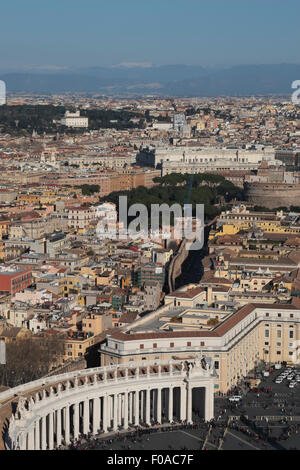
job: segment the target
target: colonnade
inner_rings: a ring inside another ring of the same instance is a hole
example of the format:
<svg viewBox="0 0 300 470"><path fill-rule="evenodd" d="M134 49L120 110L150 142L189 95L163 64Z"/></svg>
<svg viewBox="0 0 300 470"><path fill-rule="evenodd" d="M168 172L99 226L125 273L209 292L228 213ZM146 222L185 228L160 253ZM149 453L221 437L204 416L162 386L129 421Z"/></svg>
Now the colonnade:
<svg viewBox="0 0 300 470"><path fill-rule="evenodd" d="M182 422L193 423L193 412L200 412L205 420L210 420L213 416L214 375L210 372L206 373L194 366L189 369L182 367L175 370L171 367L163 373L159 374L152 372L142 378L138 372L132 379L128 379L128 370L124 376L119 377L115 373L113 378L101 383L94 374L94 381L89 382L87 378L83 385L79 385L76 377L73 388L69 384L63 389L60 383L56 389L56 394L52 387L48 396L44 389L42 396L36 393L36 399L23 399L16 414L10 419L8 446L15 449L28 450L53 450L62 444L69 445L72 439L77 439L79 435L91 433L96 436L100 433L114 432L136 426L151 426L155 424Z"/></svg>

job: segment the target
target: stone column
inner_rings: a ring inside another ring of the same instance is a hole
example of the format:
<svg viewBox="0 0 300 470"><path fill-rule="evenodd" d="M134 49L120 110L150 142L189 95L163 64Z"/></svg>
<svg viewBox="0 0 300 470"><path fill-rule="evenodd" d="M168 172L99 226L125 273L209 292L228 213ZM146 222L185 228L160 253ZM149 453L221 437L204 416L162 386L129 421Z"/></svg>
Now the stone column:
<svg viewBox="0 0 300 470"><path fill-rule="evenodd" d="M119 427L121 425L122 415L122 395L121 393L118 395L117 404L118 409L117 414L117 423Z"/></svg>
<svg viewBox="0 0 300 470"><path fill-rule="evenodd" d="M107 415L108 417L108 410L107 408L108 398L106 394L103 398L103 431L106 432L107 432L108 426L107 422L108 420Z"/></svg>
<svg viewBox="0 0 300 470"><path fill-rule="evenodd" d="M34 435L35 429L34 425L33 425L28 432L28 438L27 449L30 450L35 450L35 440Z"/></svg>
<svg viewBox="0 0 300 470"><path fill-rule="evenodd" d="M40 450L40 423L38 418L35 422L35 450Z"/></svg>
<svg viewBox="0 0 300 470"><path fill-rule="evenodd" d="M182 385L180 388L180 419L181 421L185 421L187 419L186 414L187 407L186 396L186 385Z"/></svg>
<svg viewBox="0 0 300 470"><path fill-rule="evenodd" d="M187 397L187 422L188 424L192 424L192 388L190 384L188 384Z"/></svg>
<svg viewBox="0 0 300 470"><path fill-rule="evenodd" d="M113 420L114 408L114 397L115 396L111 395L109 400L110 402L110 407L109 405L110 411L110 426Z"/></svg>
<svg viewBox="0 0 300 470"><path fill-rule="evenodd" d="M42 419L42 430L41 434L42 434L41 438L42 442L42 450L46 450L47 448L47 441L46 424L46 416L43 416Z"/></svg>
<svg viewBox="0 0 300 470"><path fill-rule="evenodd" d="M150 417L150 405L151 407L150 398L150 389L147 389L146 392L146 424L150 425L151 424Z"/></svg>
<svg viewBox="0 0 300 470"><path fill-rule="evenodd" d="M64 418L64 439L66 443L66 444L70 444L70 406L66 404Z"/></svg>
<svg viewBox="0 0 300 470"><path fill-rule="evenodd" d="M61 409L58 409L56 413L56 442L58 448L61 445L62 435L61 416Z"/></svg>
<svg viewBox="0 0 300 470"><path fill-rule="evenodd" d="M89 412L89 399L85 399L84 401L83 410L83 434L88 434L89 430L89 423L90 419Z"/></svg>
<svg viewBox="0 0 300 470"><path fill-rule="evenodd" d="M205 387L205 421L210 421L214 416L214 392L213 383L210 383L209 385Z"/></svg>
<svg viewBox="0 0 300 470"><path fill-rule="evenodd" d="M94 436L98 432L100 425L100 400L98 397L93 399L93 432Z"/></svg>
<svg viewBox="0 0 300 470"><path fill-rule="evenodd" d="M173 421L173 387L169 387L168 402L168 419L170 423Z"/></svg>
<svg viewBox="0 0 300 470"><path fill-rule="evenodd" d="M111 426L111 422L112 414L111 409L112 411L112 398L109 394L108 396L107 399L107 412L108 428L112 427Z"/></svg>
<svg viewBox="0 0 300 470"><path fill-rule="evenodd" d="M102 397L100 397L99 399L98 397L99 409L99 413L98 426L97 433L101 428L102 412Z"/></svg>
<svg viewBox="0 0 300 470"><path fill-rule="evenodd" d="M128 427L128 395L127 390L124 395L124 429L127 429Z"/></svg>
<svg viewBox="0 0 300 470"><path fill-rule="evenodd" d="M74 439L77 439L79 435L79 403L75 403L74 406L73 423L73 427Z"/></svg>
<svg viewBox="0 0 300 470"><path fill-rule="evenodd" d="M113 430L116 431L118 427L118 396L116 393L113 398Z"/></svg>
<svg viewBox="0 0 300 470"><path fill-rule="evenodd" d="M144 422L144 390L141 391L140 409L140 416L141 422Z"/></svg>
<svg viewBox="0 0 300 470"><path fill-rule="evenodd" d="M157 422L160 423L161 423L161 390L159 387L157 390Z"/></svg>
<svg viewBox="0 0 300 470"><path fill-rule="evenodd" d="M129 403L129 423L131 424L133 422L132 411L132 402L133 396L131 392L130 391L128 395Z"/></svg>
<svg viewBox="0 0 300 470"><path fill-rule="evenodd" d="M24 432L18 437L18 442L19 450L26 450L27 446L27 434L28 433Z"/></svg>
<svg viewBox="0 0 300 470"><path fill-rule="evenodd" d="M49 450L53 450L54 446L54 413L52 410L49 414Z"/></svg>
<svg viewBox="0 0 300 470"><path fill-rule="evenodd" d="M135 391L135 396L134 394L135 400L135 404L134 409L135 407L134 416L134 422L135 426L138 426L139 424L139 391Z"/></svg>

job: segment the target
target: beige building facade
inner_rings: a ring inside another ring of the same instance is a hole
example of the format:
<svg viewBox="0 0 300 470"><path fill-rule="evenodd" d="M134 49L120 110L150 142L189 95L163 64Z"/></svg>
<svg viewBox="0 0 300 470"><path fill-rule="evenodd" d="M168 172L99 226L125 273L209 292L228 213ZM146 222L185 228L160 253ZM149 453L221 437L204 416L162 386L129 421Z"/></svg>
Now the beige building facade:
<svg viewBox="0 0 300 470"><path fill-rule="evenodd" d="M108 337L106 343L100 347L101 365L105 365L146 360L171 359L189 359L204 356L212 358L216 370L219 376L215 384L215 391L226 393L252 370L262 360L268 363L279 363L284 361L291 364L300 364L300 310L291 304L248 304L222 318L219 318L219 322L210 328L200 325L196 328L189 325L187 329L181 324L175 323L178 329L154 331L149 324L149 316L153 316L152 320L157 323L158 318L167 314L167 306L160 309L160 313L154 312L148 315L148 320L144 319L139 320Z"/></svg>

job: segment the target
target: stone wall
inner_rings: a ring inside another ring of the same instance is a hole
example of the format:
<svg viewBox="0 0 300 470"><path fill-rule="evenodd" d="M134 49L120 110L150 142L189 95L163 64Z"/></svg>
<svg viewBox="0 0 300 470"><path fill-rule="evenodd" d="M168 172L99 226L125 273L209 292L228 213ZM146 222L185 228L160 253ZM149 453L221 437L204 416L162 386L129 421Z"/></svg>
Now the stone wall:
<svg viewBox="0 0 300 470"><path fill-rule="evenodd" d="M292 205L296 206L300 204L300 184L260 183L248 183L245 187L245 192L246 200L257 205L263 206L272 209L277 207L284 206L288 207Z"/></svg>

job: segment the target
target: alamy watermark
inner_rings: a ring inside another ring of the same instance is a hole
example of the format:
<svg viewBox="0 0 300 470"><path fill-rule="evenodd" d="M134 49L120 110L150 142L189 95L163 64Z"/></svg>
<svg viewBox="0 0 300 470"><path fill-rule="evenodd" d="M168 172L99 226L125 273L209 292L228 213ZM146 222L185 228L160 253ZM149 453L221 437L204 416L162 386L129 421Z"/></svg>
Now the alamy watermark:
<svg viewBox="0 0 300 470"><path fill-rule="evenodd" d="M6 104L6 85L4 81L0 80L0 105L2 105Z"/></svg>
<svg viewBox="0 0 300 470"><path fill-rule="evenodd" d="M295 104L300 104L300 80L294 80L292 83L291 88L296 90L292 93L292 103Z"/></svg>
<svg viewBox="0 0 300 470"><path fill-rule="evenodd" d="M160 204L151 204L150 211L150 215L147 207L143 204L138 203L131 205L128 209L127 200L127 196L119 196L119 206L117 211L115 206L111 204L107 204L107 210L105 211L105 203L101 209L101 214L97 225L96 232L99 239L128 240L128 241L141 240L147 241L154 240L162 240L171 239L178 240L187 239L186 249L191 250L198 250L202 248L204 243L204 204L196 204L194 217L191 204L186 204L182 207L179 203L175 203L170 206L166 203ZM128 224L128 216L132 220Z"/></svg>

